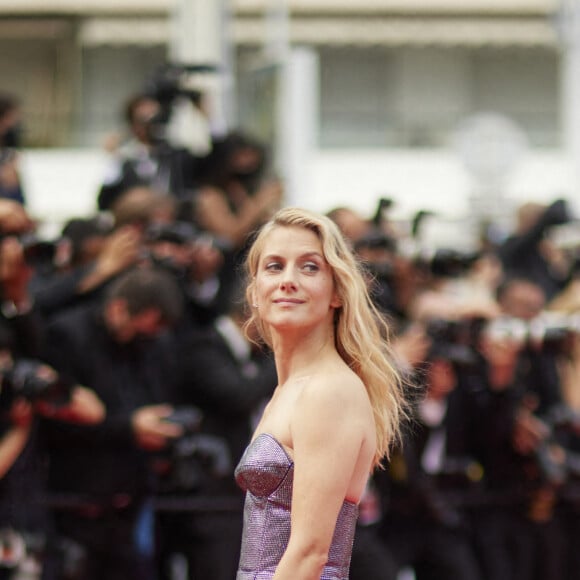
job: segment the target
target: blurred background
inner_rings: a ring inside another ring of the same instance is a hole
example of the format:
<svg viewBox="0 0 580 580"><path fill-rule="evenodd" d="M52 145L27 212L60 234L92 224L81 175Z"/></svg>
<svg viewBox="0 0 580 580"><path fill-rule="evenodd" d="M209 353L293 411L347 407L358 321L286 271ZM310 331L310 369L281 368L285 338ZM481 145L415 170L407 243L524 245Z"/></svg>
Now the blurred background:
<svg viewBox="0 0 580 580"><path fill-rule="evenodd" d="M490 219L508 228L514 209L523 201L547 201L565 197L575 209L580 175L580 9L575 1L543 0L83 0L0 0L0 86L21 99L23 122L21 171L30 212L49 229L59 227L68 217L93 214L108 152L122 139L123 110L127 97L145 88L168 89L176 127L187 127L190 148L203 152L213 136L238 128L265 141L273 153L275 170L284 178L286 202L322 211L345 204L370 216L381 198L391 200L391 218L406 221L419 210L431 211L455 224L467 223L466 218ZM181 96L194 96L188 110L178 107Z"/></svg>

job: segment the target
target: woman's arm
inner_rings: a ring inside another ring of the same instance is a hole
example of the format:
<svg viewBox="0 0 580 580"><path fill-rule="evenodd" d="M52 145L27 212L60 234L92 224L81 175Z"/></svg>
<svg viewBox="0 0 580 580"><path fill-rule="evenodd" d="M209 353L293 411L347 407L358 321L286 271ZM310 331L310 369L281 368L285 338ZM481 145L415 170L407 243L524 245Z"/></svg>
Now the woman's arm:
<svg viewBox="0 0 580 580"><path fill-rule="evenodd" d="M198 194L196 205L196 214L201 226L216 236L228 240L236 247L240 246L254 229L270 217L271 213L279 204L282 193L281 186L277 183L265 184L262 189L253 196L246 196L243 202L239 205L237 213L232 212L227 202L226 194L217 189L210 187L202 189Z"/></svg>
<svg viewBox="0 0 580 580"><path fill-rule="evenodd" d="M274 580L318 580L328 559L328 555L340 509L352 486L353 477L364 463L364 475L360 478L361 484L356 497L348 499L357 503L364 488L373 454L369 448L362 455L369 460L360 462L365 437L368 430L368 415L360 394L363 387L352 380L346 380L346 384L337 384L336 375L332 381L307 385L300 397L291 424L291 433L294 453L295 469L292 500L291 529L289 544L274 576Z"/></svg>

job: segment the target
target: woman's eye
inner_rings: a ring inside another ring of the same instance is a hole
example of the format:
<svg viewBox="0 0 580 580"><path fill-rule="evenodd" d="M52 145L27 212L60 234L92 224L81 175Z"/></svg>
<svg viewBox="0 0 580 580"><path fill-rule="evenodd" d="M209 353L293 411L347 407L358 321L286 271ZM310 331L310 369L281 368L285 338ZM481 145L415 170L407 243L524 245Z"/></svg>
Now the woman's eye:
<svg viewBox="0 0 580 580"><path fill-rule="evenodd" d="M307 272L317 272L319 269L318 265L316 263L308 262L309 263L305 263L303 267Z"/></svg>
<svg viewBox="0 0 580 580"><path fill-rule="evenodd" d="M275 271L280 270L282 269L282 265L278 262L270 262L265 265L265 269L268 271Z"/></svg>

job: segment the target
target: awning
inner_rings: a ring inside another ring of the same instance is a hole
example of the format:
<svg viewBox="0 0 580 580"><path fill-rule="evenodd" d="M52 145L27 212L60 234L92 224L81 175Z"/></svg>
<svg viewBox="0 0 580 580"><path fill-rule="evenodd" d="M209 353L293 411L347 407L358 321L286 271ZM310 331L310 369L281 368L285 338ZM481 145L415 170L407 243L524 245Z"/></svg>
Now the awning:
<svg viewBox="0 0 580 580"><path fill-rule="evenodd" d="M493 46L497 47L524 46L556 47L558 41L556 29L549 20L534 18L356 18L340 18L292 18L289 26L290 42L298 44L320 45L391 46L457 46L474 47ZM265 28L263 19L237 18L233 24L233 38L237 44L261 44L265 37Z"/></svg>
<svg viewBox="0 0 580 580"><path fill-rule="evenodd" d="M549 14L558 9L559 0L364 0L286 0L288 9L294 13L302 13L326 15L339 13L346 14L377 14L381 13L400 14L510 14L523 16L527 14ZM62 14L89 15L154 14L168 14L178 2L188 0L81 0L5 0L0 1L0 14L16 16L24 14L36 16ZM236 13L262 13L273 8L276 3L271 0L229 0L229 4Z"/></svg>
<svg viewBox="0 0 580 580"><path fill-rule="evenodd" d="M507 47L538 47L555 48L558 43L557 31L550 20L535 18L422 18L320 17L316 18L295 17L290 20L289 31L291 43L319 46L422 46ZM90 18L84 21L80 27L79 40L85 46L118 45L149 45L168 44L170 37L170 22L168 18L127 18ZM260 46L266 42L266 20L262 17L237 17L232 23L232 40L235 44Z"/></svg>
<svg viewBox="0 0 580 580"><path fill-rule="evenodd" d="M164 14L169 12L177 0L53 0L1 0L0 5L0 14L12 16L25 15L39 16L48 15L63 15L128 14L145 14L150 13Z"/></svg>
<svg viewBox="0 0 580 580"><path fill-rule="evenodd" d="M286 0L287 7L292 13L327 14L335 13L352 14L412 14L495 14L509 14L523 16L527 14L549 14L558 9L559 0ZM275 8L276 3L271 0L230 0L238 13L256 13Z"/></svg>
<svg viewBox="0 0 580 580"><path fill-rule="evenodd" d="M165 45L169 43L170 37L170 22L168 18L91 18L86 20L81 24L79 32L79 42L84 46L107 46L135 45L140 46Z"/></svg>

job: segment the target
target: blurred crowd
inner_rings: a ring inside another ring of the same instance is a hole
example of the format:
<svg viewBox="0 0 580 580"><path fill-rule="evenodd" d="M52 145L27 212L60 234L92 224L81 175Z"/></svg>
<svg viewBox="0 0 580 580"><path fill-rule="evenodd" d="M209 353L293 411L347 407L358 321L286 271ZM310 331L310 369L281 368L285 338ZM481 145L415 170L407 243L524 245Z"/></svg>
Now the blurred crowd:
<svg viewBox="0 0 580 580"><path fill-rule="evenodd" d="M127 138L111 149L110 164L95 197L95 215L68 219L57 240L40 240L18 179L18 102L0 97L0 579L89 580L233 580L239 559L243 498L232 477L263 405L277 384L271 354L247 336L242 261L252 236L284 202L283 184L272 175L268 147L240 131L214 138L208 151L201 153L168 138L163 100L146 92L131 99L126 107ZM403 441L370 480L361 507L351 566L352 580L394 580L409 568L418 580L571 580L580 577L576 535L580 530L580 261L576 248L553 244L551 229L575 222L564 199L547 204L523 203L512 232L498 240L482 234L475 251L441 246L428 254L409 251L422 224L404 233L389 216L389 200L381 200L376 215L369 218L346 206L328 212L360 258L374 302L390 323L393 359L406 381L411 410Z"/></svg>

